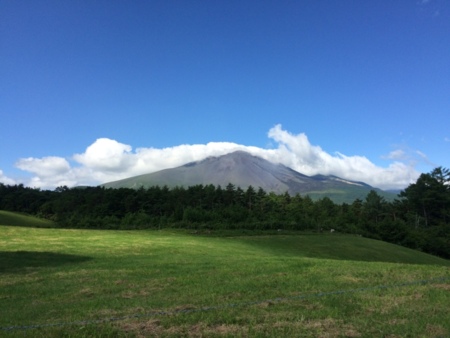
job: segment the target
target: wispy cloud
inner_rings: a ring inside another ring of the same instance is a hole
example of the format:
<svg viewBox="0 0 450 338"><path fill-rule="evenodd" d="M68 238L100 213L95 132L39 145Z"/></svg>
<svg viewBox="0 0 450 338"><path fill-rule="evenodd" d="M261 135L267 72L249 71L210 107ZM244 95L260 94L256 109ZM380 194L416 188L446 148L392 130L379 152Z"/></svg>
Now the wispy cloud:
<svg viewBox="0 0 450 338"><path fill-rule="evenodd" d="M424 163L428 165L429 166L433 167L437 167L438 166L437 164L432 162L426 154L419 150L416 150L415 152L422 163Z"/></svg>
<svg viewBox="0 0 450 338"><path fill-rule="evenodd" d="M350 156L339 153L333 155L326 152L319 146L311 144L305 133L293 134L283 129L281 125L277 125L269 130L268 135L273 146L269 149L242 145L229 142L213 142L205 144L183 145L165 148L138 148L133 150L132 146L107 138L99 138L82 153L76 154L67 159L59 157L27 158L21 159L16 163L17 167L34 175L27 185L44 188L52 188L63 185L71 186L80 185L94 185L142 174L179 166L192 161L198 161L210 156L219 156L238 150L244 150L273 162L281 163L307 175L323 174L328 175L334 175L347 179L362 181L374 186L382 188L403 188L414 181L420 175L409 162L405 161L405 154L400 150L391 152L388 157L392 161L387 168L378 166L365 157L356 155Z"/></svg>
<svg viewBox="0 0 450 338"><path fill-rule="evenodd" d="M433 0L419 0L417 3L418 7L419 6L421 13L426 15L428 17L436 18L440 16L441 12L442 4L442 2Z"/></svg>
<svg viewBox="0 0 450 338"><path fill-rule="evenodd" d="M429 161L427 155L419 150L416 150L416 154L421 158L424 160Z"/></svg>
<svg viewBox="0 0 450 338"><path fill-rule="evenodd" d="M419 165L424 165L429 166L436 167L437 165L431 161L427 155L423 152L419 150L414 150L409 147L401 144L398 148L390 152L388 155L382 156L383 159L388 160L397 161L408 164L411 167L415 167Z"/></svg>
<svg viewBox="0 0 450 338"><path fill-rule="evenodd" d="M403 161L408 160L408 156L404 150L402 149L397 149L392 151L386 156L382 156L382 158L390 160Z"/></svg>

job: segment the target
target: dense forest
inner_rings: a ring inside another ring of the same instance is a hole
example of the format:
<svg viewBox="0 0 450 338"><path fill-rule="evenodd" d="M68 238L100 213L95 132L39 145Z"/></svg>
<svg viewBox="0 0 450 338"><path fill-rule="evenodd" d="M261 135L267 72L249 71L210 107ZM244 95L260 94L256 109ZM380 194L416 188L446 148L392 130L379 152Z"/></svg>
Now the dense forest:
<svg viewBox="0 0 450 338"><path fill-rule="evenodd" d="M108 189L101 187L68 188L60 187L53 191L30 188L19 185L0 185L0 209L26 213L55 221L59 227L105 229L140 229L170 227L202 230L227 229L270 230L295 230L325 232L333 231L354 234L390 242L444 257L450 259L450 169L439 167L429 173L421 175L416 182L404 189L392 203L387 201L373 190L362 200L358 199L350 204L337 204L327 197L314 201L308 196L268 193L262 189L250 187L244 190L229 183L226 187L210 185L198 185L185 188L179 187L171 189L157 186L146 189Z"/></svg>

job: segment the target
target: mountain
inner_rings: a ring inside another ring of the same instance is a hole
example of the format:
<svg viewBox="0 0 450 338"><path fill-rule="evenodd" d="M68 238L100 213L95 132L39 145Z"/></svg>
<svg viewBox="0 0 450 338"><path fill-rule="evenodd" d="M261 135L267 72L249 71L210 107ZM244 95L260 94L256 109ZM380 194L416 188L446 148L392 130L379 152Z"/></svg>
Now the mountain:
<svg viewBox="0 0 450 338"><path fill-rule="evenodd" d="M237 151L218 157L209 157L203 160L189 163L182 166L120 180L103 184L105 188L135 188L157 186L166 186L170 187L181 186L187 187L200 184L205 185L211 184L225 187L230 183L245 190L252 185L256 190L260 187L267 192L273 192L280 194L287 192L292 196L298 193L302 195L308 195L315 200L326 196L338 203L346 202L351 204L356 198L364 199L370 190L375 190L381 195L388 199L393 199L394 195L382 191L362 182L351 181L334 176L317 175L313 176L306 176L284 165L271 162L243 151Z"/></svg>

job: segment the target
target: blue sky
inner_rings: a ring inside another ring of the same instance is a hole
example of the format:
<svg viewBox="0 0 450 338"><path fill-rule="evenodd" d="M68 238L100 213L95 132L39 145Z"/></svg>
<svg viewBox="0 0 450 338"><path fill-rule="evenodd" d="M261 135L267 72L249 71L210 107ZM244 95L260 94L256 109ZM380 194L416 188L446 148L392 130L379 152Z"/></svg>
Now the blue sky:
<svg viewBox="0 0 450 338"><path fill-rule="evenodd" d="M353 1L23 1L0 0L0 182L52 189L60 185L96 184L166 168L239 149L244 149L268 159L286 164L305 174L334 174L345 178L361 180L380 188L401 188L414 181L421 172L428 172L438 166L450 168L450 2L445 0Z"/></svg>

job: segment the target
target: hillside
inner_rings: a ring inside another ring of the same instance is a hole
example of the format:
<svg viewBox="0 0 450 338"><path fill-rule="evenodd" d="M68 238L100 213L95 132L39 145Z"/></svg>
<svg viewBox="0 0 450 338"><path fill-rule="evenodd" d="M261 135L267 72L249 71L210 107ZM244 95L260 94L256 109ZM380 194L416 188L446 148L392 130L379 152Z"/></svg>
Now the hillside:
<svg viewBox="0 0 450 338"><path fill-rule="evenodd" d="M281 194L287 192L292 196L296 194L308 195L315 200L326 196L338 203L346 202L351 204L356 198L364 199L368 192L373 189L390 201L395 195L376 189L365 183L347 180L334 176L317 175L313 176L307 176L281 164L274 163L242 151L237 151L229 154L217 157L209 157L201 161L192 162L179 167L133 177L101 185L108 188L135 188L167 185L169 188L180 186L206 185L211 184L224 187L230 183L240 187L245 190L251 185L256 189L260 187L266 191Z"/></svg>
<svg viewBox="0 0 450 338"><path fill-rule="evenodd" d="M19 226L31 227L46 228L50 228L55 226L55 223L49 220L42 219L32 216L20 213L0 210L0 225Z"/></svg>

